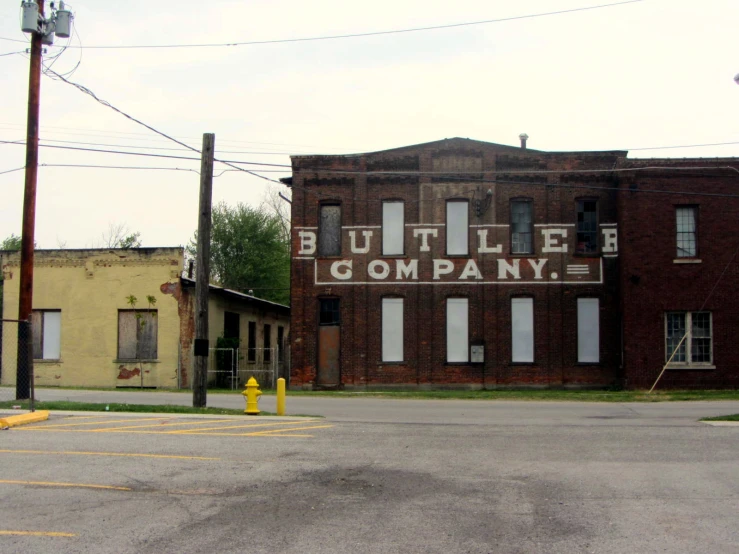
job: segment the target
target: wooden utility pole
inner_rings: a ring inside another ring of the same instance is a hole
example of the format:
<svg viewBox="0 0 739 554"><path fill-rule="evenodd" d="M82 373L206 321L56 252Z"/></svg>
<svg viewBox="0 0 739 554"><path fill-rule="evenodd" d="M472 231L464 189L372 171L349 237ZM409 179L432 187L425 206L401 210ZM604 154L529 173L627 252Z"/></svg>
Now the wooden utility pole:
<svg viewBox="0 0 739 554"><path fill-rule="evenodd" d="M201 156L199 216L197 243L195 324L193 394L193 407L205 407L207 403L207 369L209 345L208 340L208 307L212 198L212 184L213 176L215 135L207 132L203 137Z"/></svg>
<svg viewBox="0 0 739 554"><path fill-rule="evenodd" d="M35 230L36 195L38 162L40 88L42 57L42 44L43 32L33 32L31 40L27 123L26 158L20 268L19 312L17 319L30 322L32 313ZM16 399L30 399L32 372L32 336L28 326L18 323L18 345L16 391ZM44 0L37 0L39 14L43 18L44 10Z"/></svg>

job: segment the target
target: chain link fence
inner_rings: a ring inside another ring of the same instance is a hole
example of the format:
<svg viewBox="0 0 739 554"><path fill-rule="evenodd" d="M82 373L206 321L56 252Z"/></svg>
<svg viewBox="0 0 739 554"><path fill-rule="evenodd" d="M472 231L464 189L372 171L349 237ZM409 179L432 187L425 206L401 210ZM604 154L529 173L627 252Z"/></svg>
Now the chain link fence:
<svg viewBox="0 0 739 554"><path fill-rule="evenodd" d="M254 377L262 388L268 388L275 389L278 377L289 378L289 350L281 350L277 348L254 348L245 350L236 348L210 348L207 367L207 383L208 389L219 389L236 390L243 389L249 378Z"/></svg>
<svg viewBox="0 0 739 554"><path fill-rule="evenodd" d="M33 339L30 322L15 320L0 320L0 413L9 413L17 410L34 411L33 363L35 342Z"/></svg>

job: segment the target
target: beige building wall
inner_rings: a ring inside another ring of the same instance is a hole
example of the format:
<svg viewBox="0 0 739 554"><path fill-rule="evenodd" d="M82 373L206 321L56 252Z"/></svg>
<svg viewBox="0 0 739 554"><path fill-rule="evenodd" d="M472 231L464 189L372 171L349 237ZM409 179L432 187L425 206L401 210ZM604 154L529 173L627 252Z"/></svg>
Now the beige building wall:
<svg viewBox="0 0 739 554"><path fill-rule="evenodd" d="M34 360L35 385L40 386L68 386L111 387L122 386L177 387L180 326L177 299L166 293L179 278L183 262L183 248L104 249L35 251L33 310L61 310L61 355L59 360ZM148 294L156 298L157 322L157 358L141 363L118 359L118 311L131 309L126 300L130 294L138 298L137 308L146 309ZM2 267L4 282L3 319L17 319L19 286L19 253L4 253ZM15 384L15 351L3 350L2 384Z"/></svg>

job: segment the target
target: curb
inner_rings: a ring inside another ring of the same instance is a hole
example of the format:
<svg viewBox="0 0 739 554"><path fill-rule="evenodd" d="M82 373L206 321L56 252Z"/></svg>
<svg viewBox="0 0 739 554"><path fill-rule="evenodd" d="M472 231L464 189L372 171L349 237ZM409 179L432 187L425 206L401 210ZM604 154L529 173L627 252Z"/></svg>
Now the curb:
<svg viewBox="0 0 739 554"><path fill-rule="evenodd" d="M40 411L16 415L0 419L0 428L7 428L32 423L48 420L49 416L49 411L46 410Z"/></svg>

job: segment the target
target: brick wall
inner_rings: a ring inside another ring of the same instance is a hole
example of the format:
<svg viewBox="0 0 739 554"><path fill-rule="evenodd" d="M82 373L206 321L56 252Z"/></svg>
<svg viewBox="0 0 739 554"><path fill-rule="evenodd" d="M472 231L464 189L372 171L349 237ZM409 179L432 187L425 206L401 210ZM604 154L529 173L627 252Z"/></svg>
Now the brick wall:
<svg viewBox="0 0 739 554"><path fill-rule="evenodd" d="M739 303L736 292L739 284L739 260L736 256L739 245L737 230L739 217L739 172L719 168L728 165L739 167L737 160L630 160L623 163L623 167L636 168L667 165L684 170L644 170L624 174L618 202L622 272L622 301L624 317L626 378L629 388L650 388L666 363L665 326L665 311L711 311L713 323L713 368L676 368L666 370L657 388L735 388L739 386L739 367L736 362L739 351ZM693 205L698 207L697 234L697 250L696 263L677 263L676 246L676 209L677 205ZM713 165L716 169L700 170L686 169Z"/></svg>
<svg viewBox="0 0 739 554"><path fill-rule="evenodd" d="M574 170L613 167L624 152L552 154L460 139L451 140L360 156L318 156L293 158L292 331L291 387L312 386L316 379L318 352L318 309L320 297L339 297L341 305L341 385L348 387L381 386L450 386L481 387L528 386L555 387L610 386L622 381L619 257L571 258L560 254L543 254L542 225L569 224L568 247L572 250L577 197L597 198L600 223L617 223L616 181L612 174L585 175ZM354 274L365 275L368 262L381 259L394 271L396 260L418 260L418 283L355 281L368 284L329 282L329 260L301 255L301 230L314 233L319 225L320 202L340 203L342 210L342 253L336 260L352 260ZM488 225L488 244L502 244L501 254L478 253L476 227L470 227L470 257L445 256L445 200L449 198L470 199L470 225ZM446 364L446 298L457 296L469 298L469 340L485 342L484 364ZM374 228L369 253L351 253L349 228L356 228L358 245L365 244L361 231L382 225L382 199L405 201L405 252L403 256L381 256L381 228ZM577 298L584 296L600 299L600 364L577 364ZM533 297L535 364L511 363L511 297ZM404 297L404 363L381 362L381 300L388 295ZM510 199L531 198L534 208L534 256L516 256L510 254ZM524 284L496 282L498 259L527 266L529 257L545 264L543 281ZM449 259L454 265L457 276L470 259L474 259L486 283L433 283L433 259ZM568 264L581 263L599 271L602 262L603 284L563 284ZM432 224L438 233L430 252L421 251L419 238L414 238L412 224ZM479 199L484 213L477 218L475 207ZM488 188L492 193L491 204L485 209ZM546 170L555 173L525 173Z"/></svg>

